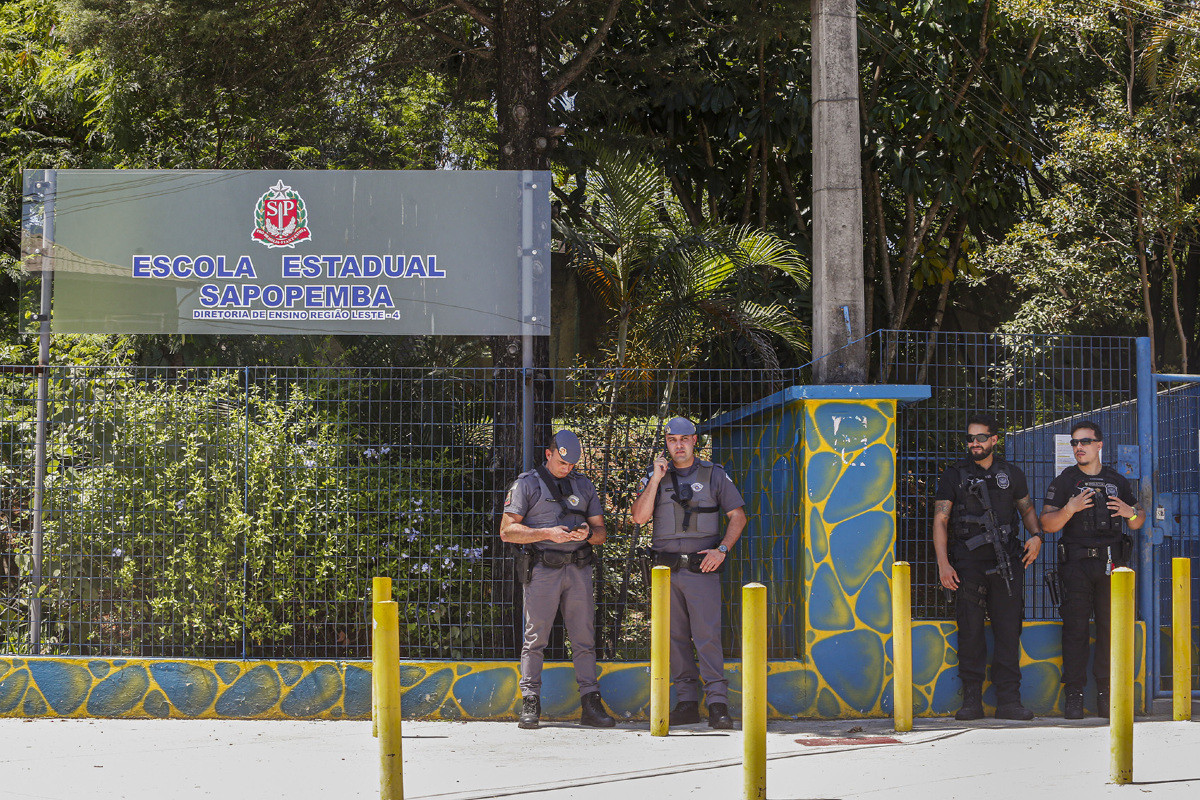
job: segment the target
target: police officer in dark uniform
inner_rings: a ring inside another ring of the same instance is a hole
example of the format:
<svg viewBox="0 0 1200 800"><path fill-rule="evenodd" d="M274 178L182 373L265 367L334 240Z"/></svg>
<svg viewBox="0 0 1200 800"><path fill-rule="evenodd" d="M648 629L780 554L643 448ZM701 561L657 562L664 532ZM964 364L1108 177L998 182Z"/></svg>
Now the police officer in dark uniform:
<svg viewBox="0 0 1200 800"><path fill-rule="evenodd" d="M599 691L595 650L593 576L594 546L605 542L606 534L600 501L594 485L585 477L571 472L582 456L579 438L570 430L559 430L545 452L546 462L536 469L521 474L508 491L499 535L503 541L523 546L518 558L518 574L524 584L524 633L519 684L523 700L518 726L524 729L538 728L541 709L540 696L543 655L556 615L560 609L571 644L575 674L581 698L581 724L594 727L612 727L616 721L605 711Z"/></svg>
<svg viewBox="0 0 1200 800"><path fill-rule="evenodd" d="M704 681L710 728L729 729L734 725L727 706L727 680L724 675L721 629L721 571L730 548L737 542L747 522L740 493L720 466L695 458L697 430L693 421L677 416L666 424L667 454L658 456L648 475L643 479L630 515L637 525L653 520L652 547L653 564L672 567L670 620L671 634L670 669L678 703L668 719L671 725L699 723L700 678ZM727 518L724 536L720 530L720 516ZM693 657L693 643L699 663Z"/></svg>
<svg viewBox="0 0 1200 800"><path fill-rule="evenodd" d="M1062 530L1059 546L1059 574L1062 585L1062 682L1065 686L1065 719L1083 719L1090 618L1095 615L1096 644L1092 669L1097 684L1097 705L1100 716L1109 716L1110 576L1114 567L1128 566L1132 542L1122 529L1123 522L1131 530L1141 529L1145 519L1129 483L1119 472L1101 463L1103 436L1099 424L1083 420L1072 427L1070 442L1077 464L1064 470L1048 487L1041 516L1042 528L1050 534Z"/></svg>
<svg viewBox="0 0 1200 800"><path fill-rule="evenodd" d="M941 476L935 498L933 540L942 586L957 591L956 605L959 669L963 698L956 720L975 720L983 717L982 692L986 658L985 613L991 618L994 644L991 678L997 692L996 719L1031 720L1034 714L1020 702L1020 637L1024 615L1024 571L1036 558L1042 546L1041 531L1023 471L993 453L999 437L995 418L978 414L969 419L966 436L968 458L948 468ZM989 537L996 538L1006 554L1010 573L1006 582L996 549ZM1018 513L1030 534L1022 549L1016 535ZM988 505L992 514L992 532L985 520Z"/></svg>

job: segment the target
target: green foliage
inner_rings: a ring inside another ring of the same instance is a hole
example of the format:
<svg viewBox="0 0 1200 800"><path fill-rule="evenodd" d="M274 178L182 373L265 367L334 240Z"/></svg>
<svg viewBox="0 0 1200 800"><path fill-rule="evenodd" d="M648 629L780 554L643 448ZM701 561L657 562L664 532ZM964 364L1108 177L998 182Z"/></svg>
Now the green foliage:
<svg viewBox="0 0 1200 800"><path fill-rule="evenodd" d="M784 305L792 289L808 287L810 276L808 265L790 244L769 233L742 226L693 226L661 170L636 150L612 151L599 148L577 192L559 231L571 249L573 267L613 315L612 350L615 366L624 367L628 360L675 369L695 361L712 346L729 348L734 338L748 342L765 362L776 364L772 336L798 354L807 350L807 333L801 320ZM628 353L631 342L640 352Z"/></svg>
<svg viewBox="0 0 1200 800"><path fill-rule="evenodd" d="M1011 230L1004 244L987 254L988 273L1010 277L1022 303L1003 328L1011 331L1152 333L1161 361L1187 371L1189 344L1197 337L1195 240L1200 199L1200 112L1195 91L1197 36L1194 8L1147 2L1134 9L1125 3L1066 2L1052 6L1028 0L1004 3L1015 14L1047 26L1047 34L1071 45L1092 64L1094 82L1051 130L1054 136L1041 163L1037 214Z"/></svg>
<svg viewBox="0 0 1200 800"><path fill-rule="evenodd" d="M147 383L109 371L103 375L75 374L55 395L71 398L56 407L47 480L45 612L52 652L130 654L199 657L253 655L263 649L294 656L331 655L365 657L369 643L362 622L371 574L395 576L404 652L455 659L479 651L490 617L482 548L473 549L472 517L459 499L443 497L421 482L434 475L453 480L455 466L434 460L399 462L389 447L356 445L346 402L325 402L317 390L274 382L246 386L236 372ZM19 423L30 444L32 426Z"/></svg>

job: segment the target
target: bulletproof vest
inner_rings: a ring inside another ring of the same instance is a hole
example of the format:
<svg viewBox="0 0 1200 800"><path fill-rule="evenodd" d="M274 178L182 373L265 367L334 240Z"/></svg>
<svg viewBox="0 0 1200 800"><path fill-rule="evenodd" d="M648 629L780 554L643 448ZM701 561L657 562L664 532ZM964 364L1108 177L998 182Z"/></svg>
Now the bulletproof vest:
<svg viewBox="0 0 1200 800"><path fill-rule="evenodd" d="M983 473L970 474L965 467L959 467L959 490L951 509L950 532L953 540L963 543L985 533L983 524L966 519L970 517L978 517L984 514L985 509L981 499L969 490L967 483L983 479ZM1008 526L1009 542L1013 542L1017 521L1014 513L1005 518L998 509L1005 507L1013 508L1011 484L1001 489L998 483L988 482L988 493L998 526ZM1003 466L995 464L991 474L996 475Z"/></svg>
<svg viewBox="0 0 1200 800"><path fill-rule="evenodd" d="M542 528L562 525L573 528L586 521L587 502L572 474L561 480L570 486L570 493L564 494L562 505L555 498L555 494L537 470L522 474L521 479L536 478L539 491L538 499L529 509L523 517L522 524L534 528ZM568 552L576 550L584 546L585 542L556 543L548 540L535 543L534 548Z"/></svg>
<svg viewBox="0 0 1200 800"><path fill-rule="evenodd" d="M712 462L699 461L699 467L692 474L685 478L679 476L672 467L660 482L653 517L654 524L653 537L654 541L677 540L696 540L698 550L719 534L719 508L712 480L714 469ZM676 494L676 483L678 487L681 497Z"/></svg>
<svg viewBox="0 0 1200 800"><path fill-rule="evenodd" d="M1122 535L1121 518L1112 516L1107 504L1109 497L1118 497L1118 486L1106 480L1103 470L1099 475L1093 476L1084 475L1077 485L1079 490L1090 489L1094 492L1092 499L1092 507L1081 510L1074 515L1068 524L1071 541L1086 546L1106 546L1117 542Z"/></svg>

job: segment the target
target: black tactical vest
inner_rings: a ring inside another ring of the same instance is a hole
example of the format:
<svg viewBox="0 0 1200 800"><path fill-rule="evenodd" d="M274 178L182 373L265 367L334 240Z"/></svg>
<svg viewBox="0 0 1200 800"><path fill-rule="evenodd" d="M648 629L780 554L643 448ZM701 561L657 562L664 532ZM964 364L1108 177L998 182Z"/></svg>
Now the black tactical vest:
<svg viewBox="0 0 1200 800"><path fill-rule="evenodd" d="M1119 497L1119 487L1110 480L1106 480L1106 469L1096 476L1082 475L1082 479L1077 482L1077 493L1087 488L1093 491L1092 506L1076 513L1069 521L1064 532L1064 540L1070 543L1088 547L1110 546L1118 543L1123 534L1121 517L1113 517L1107 505L1109 497Z"/></svg>
<svg viewBox="0 0 1200 800"><path fill-rule="evenodd" d="M949 526L951 541L961 546L984 533L983 525L966 518L982 516L985 510L982 502L968 487L969 481L986 480L982 471L972 470L961 464L956 467L959 479L955 499L952 506ZM986 483L997 525L1007 527L1008 538L1004 543L1007 550L1015 547L1018 522L1011 480L1012 470L1006 462L996 457L987 473L994 477ZM1006 515L1004 509L1012 510Z"/></svg>

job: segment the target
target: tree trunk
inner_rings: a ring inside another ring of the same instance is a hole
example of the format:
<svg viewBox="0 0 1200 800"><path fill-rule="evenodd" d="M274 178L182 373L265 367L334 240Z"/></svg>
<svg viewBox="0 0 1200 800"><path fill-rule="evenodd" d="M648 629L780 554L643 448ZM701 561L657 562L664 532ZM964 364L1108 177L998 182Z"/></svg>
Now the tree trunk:
<svg viewBox="0 0 1200 800"><path fill-rule="evenodd" d="M1146 253L1146 233L1144 217L1145 202L1140 182L1135 182L1134 187L1135 196L1136 228L1136 238L1134 245L1137 256L1144 311L1146 315L1147 327L1147 334L1150 339L1151 349L1151 364L1156 365L1155 319L1153 310L1150 281Z"/></svg>
<svg viewBox="0 0 1200 800"><path fill-rule="evenodd" d="M1180 311L1180 297L1179 276L1174 251L1178 230L1178 226L1167 236L1165 255L1168 263L1171 280L1171 290L1172 310L1178 336L1181 354L1181 372L1186 375L1188 371L1188 341Z"/></svg>

